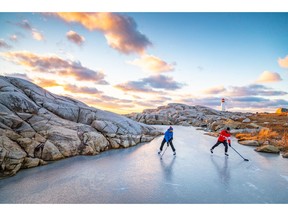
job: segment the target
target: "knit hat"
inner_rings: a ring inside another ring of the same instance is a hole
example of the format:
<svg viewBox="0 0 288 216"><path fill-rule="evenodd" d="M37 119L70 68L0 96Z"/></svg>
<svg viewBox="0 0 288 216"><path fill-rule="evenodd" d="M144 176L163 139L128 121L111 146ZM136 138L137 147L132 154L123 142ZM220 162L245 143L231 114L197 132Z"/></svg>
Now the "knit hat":
<svg viewBox="0 0 288 216"><path fill-rule="evenodd" d="M173 129L170 125L169 130L173 130Z"/></svg>

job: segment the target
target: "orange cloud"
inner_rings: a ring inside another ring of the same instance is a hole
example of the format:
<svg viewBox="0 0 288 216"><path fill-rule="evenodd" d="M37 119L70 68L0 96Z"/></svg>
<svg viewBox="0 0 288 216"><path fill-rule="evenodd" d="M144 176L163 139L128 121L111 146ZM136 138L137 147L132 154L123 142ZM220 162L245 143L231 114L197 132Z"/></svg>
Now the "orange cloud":
<svg viewBox="0 0 288 216"><path fill-rule="evenodd" d="M57 56L46 55L46 56L36 54L25 51L20 51L16 52L11 52L1 53L0 55L4 57L8 61L10 61L16 64L21 65L32 70L32 71L41 72L54 73L60 76L73 77L77 80L82 81L88 81L93 82L97 84L108 84L108 82L104 80L105 76L103 72L99 71L95 71L88 68L82 66L80 62L71 61L69 60L65 60Z"/></svg>
<svg viewBox="0 0 288 216"><path fill-rule="evenodd" d="M24 51L17 51L15 52L8 52L0 54L6 59L6 60L29 68L33 70L33 71L46 72L54 72L62 68L69 68L69 65L72 65L67 61L62 59L56 56L43 56L35 54L30 52Z"/></svg>
<svg viewBox="0 0 288 216"><path fill-rule="evenodd" d="M84 43L85 39L84 37L75 32L71 30L70 31L66 33L66 36L68 40L80 46Z"/></svg>
<svg viewBox="0 0 288 216"><path fill-rule="evenodd" d="M40 41L44 40L44 36L39 32L35 29L33 29L32 32L31 32L34 39Z"/></svg>
<svg viewBox="0 0 288 216"><path fill-rule="evenodd" d="M79 23L89 30L95 30L99 31L103 33L107 41L109 46L121 52L126 54L133 53L143 53L147 46L151 45L151 43L146 36L137 30L137 26L133 19L129 17L123 15L111 13L92 13L76 12L70 13L64 12L66 13L52 13L67 22L75 22Z"/></svg>
<svg viewBox="0 0 288 216"><path fill-rule="evenodd" d="M36 79L35 82L36 84L44 88L51 87L60 86L59 82L58 84L57 81L53 80L51 80L39 78L40 79Z"/></svg>
<svg viewBox="0 0 288 216"><path fill-rule="evenodd" d="M282 80L282 79L278 73L268 71L264 71L260 76L256 82L259 83L275 82L278 82Z"/></svg>
<svg viewBox="0 0 288 216"><path fill-rule="evenodd" d="M136 59L133 61L128 63L138 66L144 70L148 71L157 72L161 73L162 72L174 71L174 66L166 62L155 56L144 54L146 55L142 55L140 59Z"/></svg>
<svg viewBox="0 0 288 216"><path fill-rule="evenodd" d="M288 68L288 55L283 59L279 58L278 60L278 64L282 67L284 68Z"/></svg>

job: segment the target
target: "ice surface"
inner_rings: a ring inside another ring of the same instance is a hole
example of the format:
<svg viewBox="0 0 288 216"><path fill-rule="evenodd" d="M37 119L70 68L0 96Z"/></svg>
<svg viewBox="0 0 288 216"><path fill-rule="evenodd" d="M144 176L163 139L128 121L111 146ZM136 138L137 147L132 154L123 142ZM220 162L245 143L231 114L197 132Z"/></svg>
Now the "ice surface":
<svg viewBox="0 0 288 216"><path fill-rule="evenodd" d="M244 146L237 144L236 140L232 138L232 145L241 155L249 160L248 162L243 160L233 149L229 148L229 157L224 156L224 146L220 145L214 149L214 155L209 150L216 142L216 138L204 135L202 131L197 130L193 127L174 126L174 144L177 154L176 158L172 155L172 151L169 146L161 161L157 153L163 136L158 137L149 143L145 143L125 149L111 150L96 156L79 156L55 162L48 165L20 171L16 176L0 180L0 203L117 203L121 204L144 203L148 204L161 203L179 203L190 204L199 203L204 204L217 203L257 203L288 203L288 160L279 155L255 152L253 147ZM165 131L169 126L155 126Z"/></svg>

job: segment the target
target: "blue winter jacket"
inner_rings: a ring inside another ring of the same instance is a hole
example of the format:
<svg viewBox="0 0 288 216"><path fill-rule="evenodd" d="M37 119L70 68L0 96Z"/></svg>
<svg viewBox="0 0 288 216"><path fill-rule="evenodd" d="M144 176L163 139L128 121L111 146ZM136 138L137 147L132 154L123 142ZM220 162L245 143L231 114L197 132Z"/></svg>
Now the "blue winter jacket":
<svg viewBox="0 0 288 216"><path fill-rule="evenodd" d="M167 143L170 139L174 138L173 137L173 130L171 133L169 129L165 132L164 137Z"/></svg>

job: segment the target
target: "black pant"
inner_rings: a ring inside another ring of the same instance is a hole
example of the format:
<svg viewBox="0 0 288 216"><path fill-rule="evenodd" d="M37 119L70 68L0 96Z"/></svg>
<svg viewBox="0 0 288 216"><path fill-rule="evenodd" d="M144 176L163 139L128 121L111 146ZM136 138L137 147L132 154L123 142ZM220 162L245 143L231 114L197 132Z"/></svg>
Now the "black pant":
<svg viewBox="0 0 288 216"><path fill-rule="evenodd" d="M217 141L217 143L211 148L212 150L220 144L222 143L225 147L225 153L229 152L228 151L228 145L226 140L222 141L221 143L221 141Z"/></svg>
<svg viewBox="0 0 288 216"><path fill-rule="evenodd" d="M165 137L162 142L160 147L160 151L164 150L163 149L163 147L166 142L166 141ZM174 153L175 151L175 150L174 146L172 142L172 140L170 140L166 143L169 143L170 144L173 151Z"/></svg>

